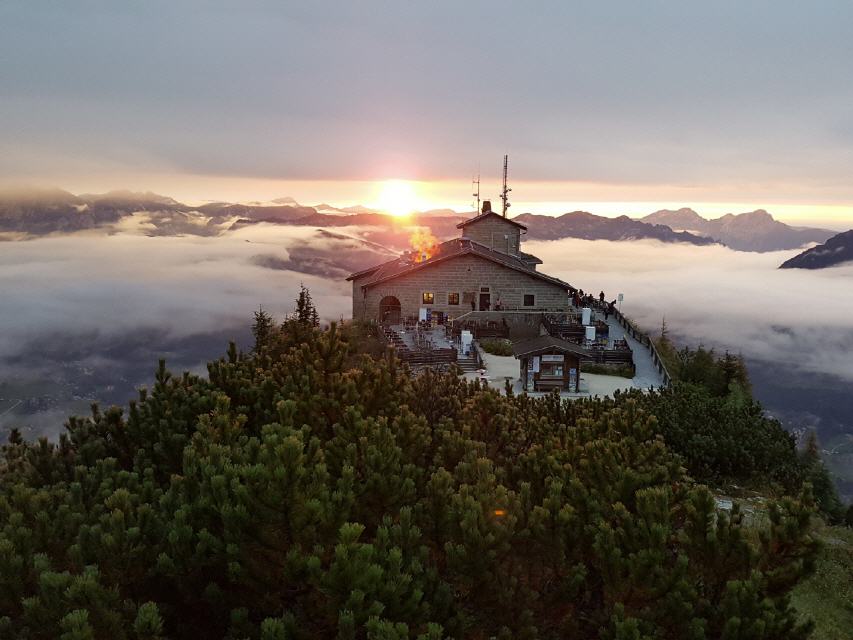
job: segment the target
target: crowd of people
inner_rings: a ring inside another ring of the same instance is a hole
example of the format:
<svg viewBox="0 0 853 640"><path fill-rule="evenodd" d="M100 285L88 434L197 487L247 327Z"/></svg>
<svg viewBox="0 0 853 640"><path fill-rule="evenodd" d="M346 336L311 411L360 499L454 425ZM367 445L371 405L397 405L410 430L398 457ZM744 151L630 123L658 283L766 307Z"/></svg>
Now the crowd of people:
<svg viewBox="0 0 853 640"><path fill-rule="evenodd" d="M597 298L593 294L584 292L583 289L575 289L572 294L572 303L577 308L589 307L590 308L597 308L604 312L606 321L610 315L615 314L616 304L616 300L606 302L606 297L604 291L600 291Z"/></svg>

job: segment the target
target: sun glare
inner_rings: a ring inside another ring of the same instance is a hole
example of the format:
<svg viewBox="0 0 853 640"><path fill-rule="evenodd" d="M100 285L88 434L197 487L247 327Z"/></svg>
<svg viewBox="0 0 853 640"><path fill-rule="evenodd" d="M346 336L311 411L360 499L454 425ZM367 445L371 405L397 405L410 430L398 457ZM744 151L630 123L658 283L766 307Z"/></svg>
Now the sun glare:
<svg viewBox="0 0 853 640"><path fill-rule="evenodd" d="M391 215L398 217L405 217L412 213L417 207L417 197L413 183L403 180L389 180L382 183L375 206L382 211Z"/></svg>

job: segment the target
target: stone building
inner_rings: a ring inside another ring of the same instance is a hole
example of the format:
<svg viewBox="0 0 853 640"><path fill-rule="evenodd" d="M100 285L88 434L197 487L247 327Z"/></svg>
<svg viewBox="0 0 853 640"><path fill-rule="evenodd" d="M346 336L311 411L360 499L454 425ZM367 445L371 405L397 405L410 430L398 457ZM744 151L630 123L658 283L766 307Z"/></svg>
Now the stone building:
<svg viewBox="0 0 853 640"><path fill-rule="evenodd" d="M570 309L569 292L574 289L568 283L536 271L542 260L521 251L521 234L527 231L525 226L491 211L490 202L484 201L482 213L457 225L461 230L462 236L437 245L425 253L407 252L397 259L351 274L348 278L353 284L353 319L396 324L406 317L421 317L428 312L433 317L452 319L473 311L501 311L564 312Z"/></svg>

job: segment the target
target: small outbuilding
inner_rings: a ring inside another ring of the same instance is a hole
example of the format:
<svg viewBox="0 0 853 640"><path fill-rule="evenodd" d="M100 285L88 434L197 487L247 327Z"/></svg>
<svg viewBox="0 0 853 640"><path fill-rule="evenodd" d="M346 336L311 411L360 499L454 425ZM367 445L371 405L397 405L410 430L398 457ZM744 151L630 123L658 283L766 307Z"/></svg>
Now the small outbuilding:
<svg viewBox="0 0 853 640"><path fill-rule="evenodd" d="M534 338L514 343L513 348L514 355L520 362L520 378L522 382L522 388L528 391L549 391L556 388L561 391L578 393L581 370L581 360L591 356L588 350L574 343L547 335L543 335Z"/></svg>

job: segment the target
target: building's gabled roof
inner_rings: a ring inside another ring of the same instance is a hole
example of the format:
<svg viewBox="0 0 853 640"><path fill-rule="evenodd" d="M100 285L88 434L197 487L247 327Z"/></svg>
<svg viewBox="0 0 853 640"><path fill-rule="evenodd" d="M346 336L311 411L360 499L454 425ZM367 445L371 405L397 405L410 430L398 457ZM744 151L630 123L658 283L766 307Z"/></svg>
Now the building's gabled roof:
<svg viewBox="0 0 853 640"><path fill-rule="evenodd" d="M490 216L494 216L505 222L512 224L526 231L527 227L524 225L509 218L507 218L493 211L487 211L472 218L457 224L457 228L463 228L468 225L478 222L485 219Z"/></svg>
<svg viewBox="0 0 853 640"><path fill-rule="evenodd" d="M588 357L592 355L590 351L576 344L548 335L540 336L513 343L513 353L517 357L533 355L547 351L555 350L573 354L582 357Z"/></svg>
<svg viewBox="0 0 853 640"><path fill-rule="evenodd" d="M517 255L523 261L529 264L543 264L542 260L535 256L534 255L519 251Z"/></svg>
<svg viewBox="0 0 853 640"><path fill-rule="evenodd" d="M460 238L447 241L436 246L432 255L429 259L419 262L414 262L410 259L403 257L351 274L346 280L353 280L367 277L365 281L361 283L361 287L368 287L426 268L443 261L466 255L475 255L568 290L573 289L571 285L559 279L538 272L520 257L493 250L481 244L466 238Z"/></svg>

